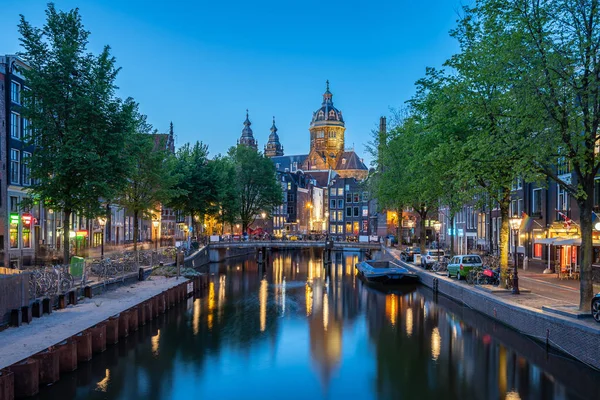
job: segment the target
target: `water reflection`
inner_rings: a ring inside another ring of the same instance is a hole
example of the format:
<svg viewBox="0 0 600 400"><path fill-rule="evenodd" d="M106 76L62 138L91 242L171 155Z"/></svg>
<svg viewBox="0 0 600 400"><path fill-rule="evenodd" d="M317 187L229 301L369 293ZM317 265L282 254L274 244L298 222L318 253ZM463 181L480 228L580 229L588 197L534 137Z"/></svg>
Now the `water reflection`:
<svg viewBox="0 0 600 400"><path fill-rule="evenodd" d="M598 374L567 358L550 354L530 340L442 297L437 300L425 289L382 292L365 286L356 276L354 266L361 255L336 253L331 268L324 268L320 251L272 253L264 269L251 260L238 260L210 268L211 276L205 295L162 316L80 367L75 373L64 376L53 388L43 388L40 399L158 399L215 397L220 399L331 398L390 399L573 399L600 398Z"/></svg>

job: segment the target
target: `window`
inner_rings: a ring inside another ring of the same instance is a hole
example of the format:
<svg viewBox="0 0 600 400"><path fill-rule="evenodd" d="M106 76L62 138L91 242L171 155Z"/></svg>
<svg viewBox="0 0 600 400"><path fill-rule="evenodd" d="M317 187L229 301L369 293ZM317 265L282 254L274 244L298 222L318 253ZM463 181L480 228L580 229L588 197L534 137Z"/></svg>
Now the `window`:
<svg viewBox="0 0 600 400"><path fill-rule="evenodd" d="M343 221L343 211L337 211L337 220L339 221Z"/></svg>
<svg viewBox="0 0 600 400"><path fill-rule="evenodd" d="M342 160L342 165L345 165L346 164L346 160L347 159L343 158L342 158L341 162Z"/></svg>
<svg viewBox="0 0 600 400"><path fill-rule="evenodd" d="M362 232L367 232L368 230L368 222L367 220L363 220L362 223Z"/></svg>
<svg viewBox="0 0 600 400"><path fill-rule="evenodd" d="M293 172L297 170L297 162L293 162L291 171Z"/></svg>
<svg viewBox="0 0 600 400"><path fill-rule="evenodd" d="M344 200L342 199L338 199L338 207L336 208L343 209L344 207Z"/></svg>
<svg viewBox="0 0 600 400"><path fill-rule="evenodd" d="M328 135L330 139L331 138L336 138L336 132L330 131Z"/></svg>
<svg viewBox="0 0 600 400"><path fill-rule="evenodd" d="M290 215L294 214L294 207L292 206L288 206L287 209L287 214Z"/></svg>
<svg viewBox="0 0 600 400"><path fill-rule="evenodd" d="M346 207L346 217L351 217L352 215L352 207Z"/></svg>
<svg viewBox="0 0 600 400"><path fill-rule="evenodd" d="M15 103L20 104L21 102L21 86L19 83L12 81L11 84L11 101Z"/></svg>
<svg viewBox="0 0 600 400"><path fill-rule="evenodd" d="M287 185L287 190L291 190L291 182L288 182Z"/></svg>
<svg viewBox="0 0 600 400"><path fill-rule="evenodd" d="M28 119L24 118L22 119L23 129L23 139L25 140L29 140L31 136L31 126Z"/></svg>
<svg viewBox="0 0 600 400"><path fill-rule="evenodd" d="M18 184L19 184L20 166L20 154L19 150L13 149L11 149L11 169L10 173L11 179L10 178L11 183Z"/></svg>
<svg viewBox="0 0 600 400"><path fill-rule="evenodd" d="M346 233L349 234L352 232L352 223L348 222L347 224L346 222Z"/></svg>
<svg viewBox="0 0 600 400"><path fill-rule="evenodd" d="M354 214L353 212L354 217L359 217L359 207L354 207Z"/></svg>
<svg viewBox="0 0 600 400"><path fill-rule="evenodd" d="M11 137L16 139L20 139L20 115L16 113L12 112L11 113Z"/></svg>
<svg viewBox="0 0 600 400"><path fill-rule="evenodd" d="M31 153L25 152L23 154L23 185L27 185L27 186L31 185L30 166L29 164L31 160Z"/></svg>
<svg viewBox="0 0 600 400"><path fill-rule="evenodd" d="M543 249L543 245L539 243L535 243L534 246L533 257L536 258L541 258L542 256Z"/></svg>
<svg viewBox="0 0 600 400"><path fill-rule="evenodd" d="M519 216L518 209L518 201L519 200L515 199L511 201L511 217L515 217Z"/></svg>
<svg viewBox="0 0 600 400"><path fill-rule="evenodd" d="M336 221L336 213L334 212L333 211L330 215L330 221Z"/></svg>
<svg viewBox="0 0 600 400"><path fill-rule="evenodd" d="M362 209L362 216L364 217L368 217L368 208L367 206L363 206Z"/></svg>
<svg viewBox="0 0 600 400"><path fill-rule="evenodd" d="M324 138L324 131L317 131L317 138Z"/></svg>
<svg viewBox="0 0 600 400"><path fill-rule="evenodd" d="M570 173L570 164L568 160L564 157L559 157L557 161L557 173L558 175L562 175Z"/></svg>
<svg viewBox="0 0 600 400"><path fill-rule="evenodd" d="M29 227L23 227L22 240L22 247L25 248L30 248L31 246L31 233Z"/></svg>
<svg viewBox="0 0 600 400"><path fill-rule="evenodd" d="M557 209L563 211L568 210L568 199L566 191L563 187L557 184Z"/></svg>
<svg viewBox="0 0 600 400"><path fill-rule="evenodd" d="M366 192L362 192L362 202L367 202L368 200L368 192L364 191Z"/></svg>
<svg viewBox="0 0 600 400"><path fill-rule="evenodd" d="M15 196L11 196L10 199L10 212L13 213L14 213L18 212L19 204L18 199L19 198Z"/></svg>
<svg viewBox="0 0 600 400"><path fill-rule="evenodd" d="M542 190L543 189L539 188L538 189L534 189L532 193L532 214L534 214L541 213L542 205ZM595 189L595 193L599 186L596 181Z"/></svg>
<svg viewBox="0 0 600 400"><path fill-rule="evenodd" d="M334 187L330 188L330 196L334 197L335 195L336 197L336 188L332 188Z"/></svg>
<svg viewBox="0 0 600 400"><path fill-rule="evenodd" d="M339 188L337 189L338 193L338 196L343 196L344 194L344 190L343 188Z"/></svg>
<svg viewBox="0 0 600 400"><path fill-rule="evenodd" d="M354 203L359 203L360 199L359 201L359 195L360 197L359 193L353 193L353 199Z"/></svg>
<svg viewBox="0 0 600 400"><path fill-rule="evenodd" d="M352 202L352 194L350 193L346 193L346 203L348 203L348 204Z"/></svg>
<svg viewBox="0 0 600 400"><path fill-rule="evenodd" d="M353 233L354 235L358 235L359 233L359 223L360 222L357 221L353 222Z"/></svg>
<svg viewBox="0 0 600 400"><path fill-rule="evenodd" d="M338 230L338 234L342 234L344 233L344 229L342 228L344 228L342 224L341 224L337 226Z"/></svg>
<svg viewBox="0 0 600 400"><path fill-rule="evenodd" d="M350 190L350 185L348 184L345 185L345 190L348 191Z"/></svg>
<svg viewBox="0 0 600 400"><path fill-rule="evenodd" d="M10 227L9 244L10 248L18 248L18 224L12 224L11 222Z"/></svg>
<svg viewBox="0 0 600 400"><path fill-rule="evenodd" d="M335 209L336 207L336 201L335 199L331 199L330 202L330 207L331 209Z"/></svg>
<svg viewBox="0 0 600 400"><path fill-rule="evenodd" d="M336 232L336 225L331 225L330 228L330 233L335 234Z"/></svg>

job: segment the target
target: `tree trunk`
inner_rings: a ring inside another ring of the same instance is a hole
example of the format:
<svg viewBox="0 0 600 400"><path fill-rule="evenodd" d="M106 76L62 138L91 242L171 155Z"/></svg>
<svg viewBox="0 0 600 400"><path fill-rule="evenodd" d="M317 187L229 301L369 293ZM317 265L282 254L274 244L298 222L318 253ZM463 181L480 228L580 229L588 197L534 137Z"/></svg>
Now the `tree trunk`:
<svg viewBox="0 0 600 400"><path fill-rule="evenodd" d="M424 255L426 250L426 234L425 223L427 214L427 210L422 209L419 213L420 217L420 250L422 255Z"/></svg>
<svg viewBox="0 0 600 400"><path fill-rule="evenodd" d="M450 219L451 229L452 235L450 235L450 255L453 257L455 254L455 241L454 241L456 233L455 223L455 219L456 213L452 212L451 214L450 212Z"/></svg>
<svg viewBox="0 0 600 400"><path fill-rule="evenodd" d="M494 252L493 229L492 218L493 200L490 199L488 206L489 211L488 215L489 215L488 225L489 245L489 253L491 254L495 253Z"/></svg>
<svg viewBox="0 0 600 400"><path fill-rule="evenodd" d="M594 197L593 193L594 183L585 185L588 192L586 198L578 201L580 212L581 246L580 275L580 298L579 309L584 312L589 312L591 307L591 303L594 293L592 275L593 249L592 231L593 227L592 219L593 207L593 201Z"/></svg>
<svg viewBox="0 0 600 400"><path fill-rule="evenodd" d="M509 217L510 195L510 189L505 188L503 191L502 201L500 203L501 224L500 235L500 242L499 244L500 254L501 283L502 287L506 288L506 280L508 273L508 263L509 241Z"/></svg>
<svg viewBox="0 0 600 400"><path fill-rule="evenodd" d="M402 228L403 212L402 208L398 208L397 213L398 217L398 221L396 235L397 240L398 244L399 249L402 243L402 237L401 239Z"/></svg>
<svg viewBox="0 0 600 400"><path fill-rule="evenodd" d="M139 212L138 211L134 211L134 229L133 236L134 252L138 253L137 252L137 247L139 231L139 225L138 216Z"/></svg>
<svg viewBox="0 0 600 400"><path fill-rule="evenodd" d="M68 209L63 210L64 215L63 228L63 264L69 264L70 260L70 221L72 210Z"/></svg>

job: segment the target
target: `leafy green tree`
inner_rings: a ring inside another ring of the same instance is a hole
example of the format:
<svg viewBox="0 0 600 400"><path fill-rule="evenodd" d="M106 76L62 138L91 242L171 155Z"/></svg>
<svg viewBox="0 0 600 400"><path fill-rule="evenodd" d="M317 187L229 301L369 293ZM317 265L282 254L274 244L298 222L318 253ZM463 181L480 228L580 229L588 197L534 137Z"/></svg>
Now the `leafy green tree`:
<svg viewBox="0 0 600 400"><path fill-rule="evenodd" d="M209 166L208 153L208 146L201 142L197 142L192 146L187 143L178 150L176 154L175 169L176 173L181 177L177 186L178 194L174 196L170 202L171 207L184 212L192 218L193 228L196 233L200 232L199 227L199 221L206 215L210 213L217 202L217 183L215 175L215 170Z"/></svg>
<svg viewBox="0 0 600 400"><path fill-rule="evenodd" d="M23 52L19 54L31 67L22 71L30 90L23 92L24 107L23 114L31 123L31 142L39 145L31 158L32 194L50 208L62 211L65 219L63 235L64 241L64 261L69 261L69 244L70 218L74 212L92 217L103 212L101 208L102 201L113 199L126 183L128 161L122 150L127 137L135 126L135 103L130 100L124 102L114 97L115 81L118 71L108 45L97 56L87 51L89 32L84 29L81 17L77 9L66 12L58 11L51 2L46 10L46 22L42 28L33 27L22 15L18 26Z"/></svg>
<svg viewBox="0 0 600 400"><path fill-rule="evenodd" d="M592 274L593 250L592 233L595 181L600 168L600 158L598 154L600 111L600 5L599 0L479 0L474 14L491 25L501 25L511 34L512 40L505 43L505 50L500 53L509 61L502 77L507 80L511 77L506 72L520 73L518 78L511 81L521 101L514 101L515 119L531 133L530 140L534 149L529 156L542 172L563 187L575 200L579 209L582 241L581 250L580 309L589 310L593 295Z"/></svg>
<svg viewBox="0 0 600 400"><path fill-rule="evenodd" d="M228 154L233 164L235 173L234 178L236 189L238 210L236 214L241 222L243 231L246 232L248 227L253 223L257 215L262 211L270 211L276 206L280 205L282 201L282 189L276 179L276 171L272 161L260 153L244 145L239 145L230 149Z"/></svg>
<svg viewBox="0 0 600 400"><path fill-rule="evenodd" d="M235 176L235 167L231 158L218 156L208 164L214 170L213 175L215 179L217 190L217 209L215 215L217 214L223 230L226 224L229 224L233 233L233 226L236 222L237 216L237 212L239 209L236 182L231 178Z"/></svg>
<svg viewBox="0 0 600 400"><path fill-rule="evenodd" d="M179 179L174 170L174 157L166 147L166 135L142 133L131 135L128 141L125 150L130 161L128 172L128 183L117 198L115 202L133 214L134 225L133 244L136 252L139 233L139 218L154 218L159 211L160 205L168 202L180 192L176 187ZM145 119L141 118L142 126Z"/></svg>

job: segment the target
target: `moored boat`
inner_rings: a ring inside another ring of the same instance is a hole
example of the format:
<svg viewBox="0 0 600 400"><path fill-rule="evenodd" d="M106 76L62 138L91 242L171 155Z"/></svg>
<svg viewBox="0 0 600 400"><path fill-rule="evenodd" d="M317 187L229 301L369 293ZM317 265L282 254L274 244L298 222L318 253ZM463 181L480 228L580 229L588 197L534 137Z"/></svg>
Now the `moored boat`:
<svg viewBox="0 0 600 400"><path fill-rule="evenodd" d="M390 261L379 261L367 260L356 264L356 268L360 277L364 278L366 281L374 283L393 284L416 283L419 279L418 275L401 266Z"/></svg>

